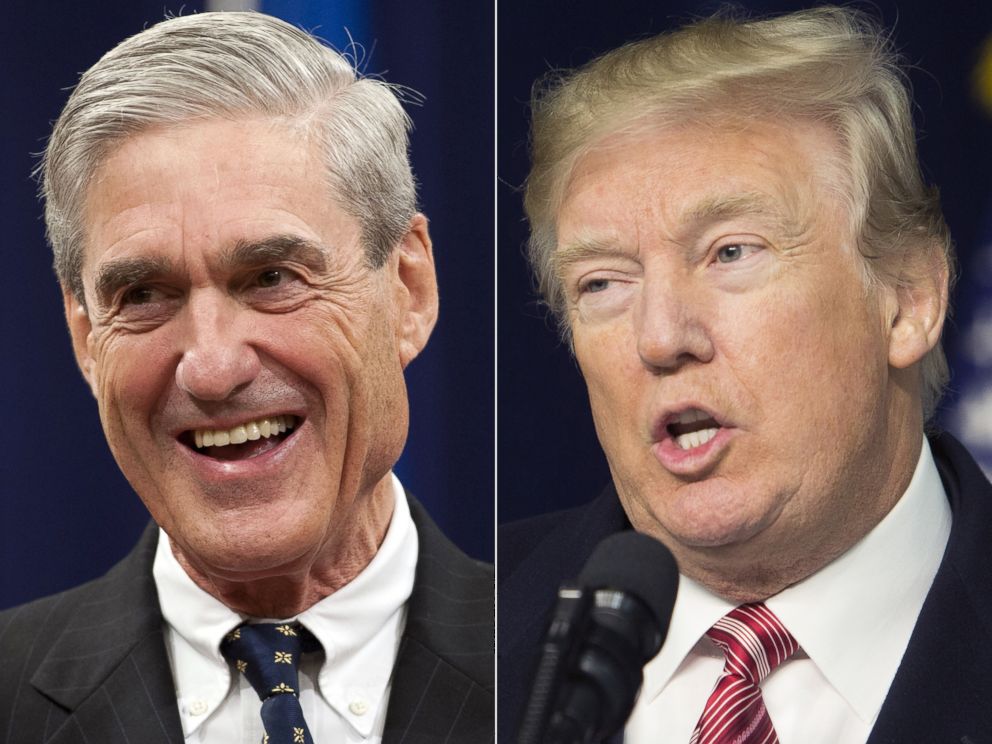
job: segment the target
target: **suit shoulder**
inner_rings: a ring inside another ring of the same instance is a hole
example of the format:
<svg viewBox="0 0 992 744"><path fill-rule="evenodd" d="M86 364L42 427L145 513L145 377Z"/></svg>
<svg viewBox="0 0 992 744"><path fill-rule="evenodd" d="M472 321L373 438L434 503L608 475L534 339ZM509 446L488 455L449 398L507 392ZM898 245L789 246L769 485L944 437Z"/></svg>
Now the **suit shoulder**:
<svg viewBox="0 0 992 744"><path fill-rule="evenodd" d="M572 509L544 514L499 525L497 541L500 570L500 581L515 572L547 537L554 530L561 525L563 519L569 519Z"/></svg>
<svg viewBox="0 0 992 744"><path fill-rule="evenodd" d="M18 732L11 741L32 741L36 733L40 733L39 722L47 720L54 724L66 715L63 709L55 705L34 688L34 678L59 639L71 632L75 620L94 599L94 588L102 579L98 579L71 589L4 610L0 614L0 713L0 728L9 734L13 729Z"/></svg>
<svg viewBox="0 0 992 744"><path fill-rule="evenodd" d="M66 629L80 622L82 618L99 618L103 616L102 608L124 604L134 609L146 604L157 608L157 598L150 570L151 562L157 542L157 527L150 525L129 555L102 576L68 590L0 611L0 656L6 664L12 660L23 659L29 662L43 658L53 640L60 637Z"/></svg>
<svg viewBox="0 0 992 744"><path fill-rule="evenodd" d="M72 615L72 608L78 603L80 594L84 589L85 585L70 590L32 601L0 612L0 653L6 664L29 653L37 638L57 636Z"/></svg>
<svg viewBox="0 0 992 744"><path fill-rule="evenodd" d="M442 660L454 671L491 693L494 687L495 605L495 578L493 565L469 557L450 541L430 518L423 506L410 498L411 512L418 531L420 545L413 593L410 598L406 632L408 637L421 644Z"/></svg>
<svg viewBox="0 0 992 744"><path fill-rule="evenodd" d="M541 562L551 555L586 555L607 534L630 528L613 486L609 484L596 499L579 506L501 524L498 529L498 545L500 585L519 570L528 568L531 559L538 555Z"/></svg>
<svg viewBox="0 0 992 744"><path fill-rule="evenodd" d="M57 637L74 616L78 608L89 601L96 585L103 579L96 579L71 589L4 610L0 612L0 657L7 661L29 654L37 639Z"/></svg>

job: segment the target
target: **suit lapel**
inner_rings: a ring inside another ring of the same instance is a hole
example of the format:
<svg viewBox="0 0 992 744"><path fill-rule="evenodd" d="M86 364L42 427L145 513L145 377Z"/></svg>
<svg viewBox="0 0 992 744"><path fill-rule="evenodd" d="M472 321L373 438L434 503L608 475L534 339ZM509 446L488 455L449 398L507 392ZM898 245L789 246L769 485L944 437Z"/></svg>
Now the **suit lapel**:
<svg viewBox="0 0 992 744"><path fill-rule="evenodd" d="M162 634L162 619L151 569L157 540L157 528L153 523L145 532L134 551L108 574L88 587L76 610L73 620L55 641L30 682L37 690L68 711L68 715L46 741L55 744L83 741L102 742L180 743L183 739L170 669Z"/></svg>
<svg viewBox="0 0 992 744"><path fill-rule="evenodd" d="M987 671L992 663L992 646L985 620L975 612L966 589L952 571L942 571L935 582L899 669L883 705L867 744L901 744L905 742L948 742L968 744L992 744L992 680Z"/></svg>
<svg viewBox="0 0 992 744"><path fill-rule="evenodd" d="M896 675L869 740L869 744L898 744L909 741L944 741L959 744L992 744L992 676L987 672L992 665L992 573L987 570L988 545L992 544L992 487L964 448L949 436L939 435L930 439L935 459L953 510L952 528L945 554Z"/></svg>
<svg viewBox="0 0 992 744"><path fill-rule="evenodd" d="M409 602L406 626L394 673L382 744L413 744L442 741L452 744L484 744L493 739L493 589L492 572L464 555L442 535L419 504L410 497L411 512L418 531L419 551L414 589Z"/></svg>

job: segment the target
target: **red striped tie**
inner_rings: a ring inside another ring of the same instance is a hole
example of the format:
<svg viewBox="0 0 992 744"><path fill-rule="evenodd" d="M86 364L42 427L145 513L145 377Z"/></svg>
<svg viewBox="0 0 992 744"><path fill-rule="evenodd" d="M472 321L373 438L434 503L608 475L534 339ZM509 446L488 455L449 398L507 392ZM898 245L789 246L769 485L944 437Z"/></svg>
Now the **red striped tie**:
<svg viewBox="0 0 992 744"><path fill-rule="evenodd" d="M798 649L798 644L774 614L762 604L749 604L737 607L720 620L707 632L707 636L723 649L725 656L724 670L708 700L690 740L690 744L778 744L778 738L763 702L759 685L768 674Z"/></svg>

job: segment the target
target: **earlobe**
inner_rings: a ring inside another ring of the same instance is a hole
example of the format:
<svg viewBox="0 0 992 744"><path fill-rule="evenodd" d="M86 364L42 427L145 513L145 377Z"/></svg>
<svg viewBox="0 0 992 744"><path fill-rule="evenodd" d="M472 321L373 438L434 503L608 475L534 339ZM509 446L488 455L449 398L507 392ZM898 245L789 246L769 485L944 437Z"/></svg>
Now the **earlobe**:
<svg viewBox="0 0 992 744"><path fill-rule="evenodd" d="M949 278L947 265L942 256L933 260L929 270L913 278L894 290L897 310L892 321L889 343L889 364L896 368L904 369L918 362L938 344L948 308L948 288Z"/></svg>
<svg viewBox="0 0 992 744"><path fill-rule="evenodd" d="M96 382L94 374L94 362L89 347L92 325L85 305L76 298L71 291L63 289L63 299L65 315L72 342L73 349L80 371L96 398Z"/></svg>
<svg viewBox="0 0 992 744"><path fill-rule="evenodd" d="M402 289L399 302L398 343L401 365L405 368L424 348L436 322L438 313L438 292L432 248L426 217L418 212L411 220L408 231L397 248L397 275Z"/></svg>

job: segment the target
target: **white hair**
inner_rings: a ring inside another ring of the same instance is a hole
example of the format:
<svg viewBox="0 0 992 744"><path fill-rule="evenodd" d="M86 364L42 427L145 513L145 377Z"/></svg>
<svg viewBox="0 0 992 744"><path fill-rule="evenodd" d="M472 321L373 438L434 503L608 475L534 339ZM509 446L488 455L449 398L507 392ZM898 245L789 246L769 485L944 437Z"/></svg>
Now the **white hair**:
<svg viewBox="0 0 992 744"><path fill-rule="evenodd" d="M84 73L56 122L39 167L48 238L54 253L54 266L61 284L84 302L81 277L85 236L82 214L89 182L107 157L124 139L152 129L217 118L280 117L299 122L320 147L325 159L330 197L359 222L368 265L381 267L404 233L416 209L416 192L408 156L409 120L392 85L359 74L346 58L285 21L258 13L216 12L167 19L125 40Z"/></svg>

